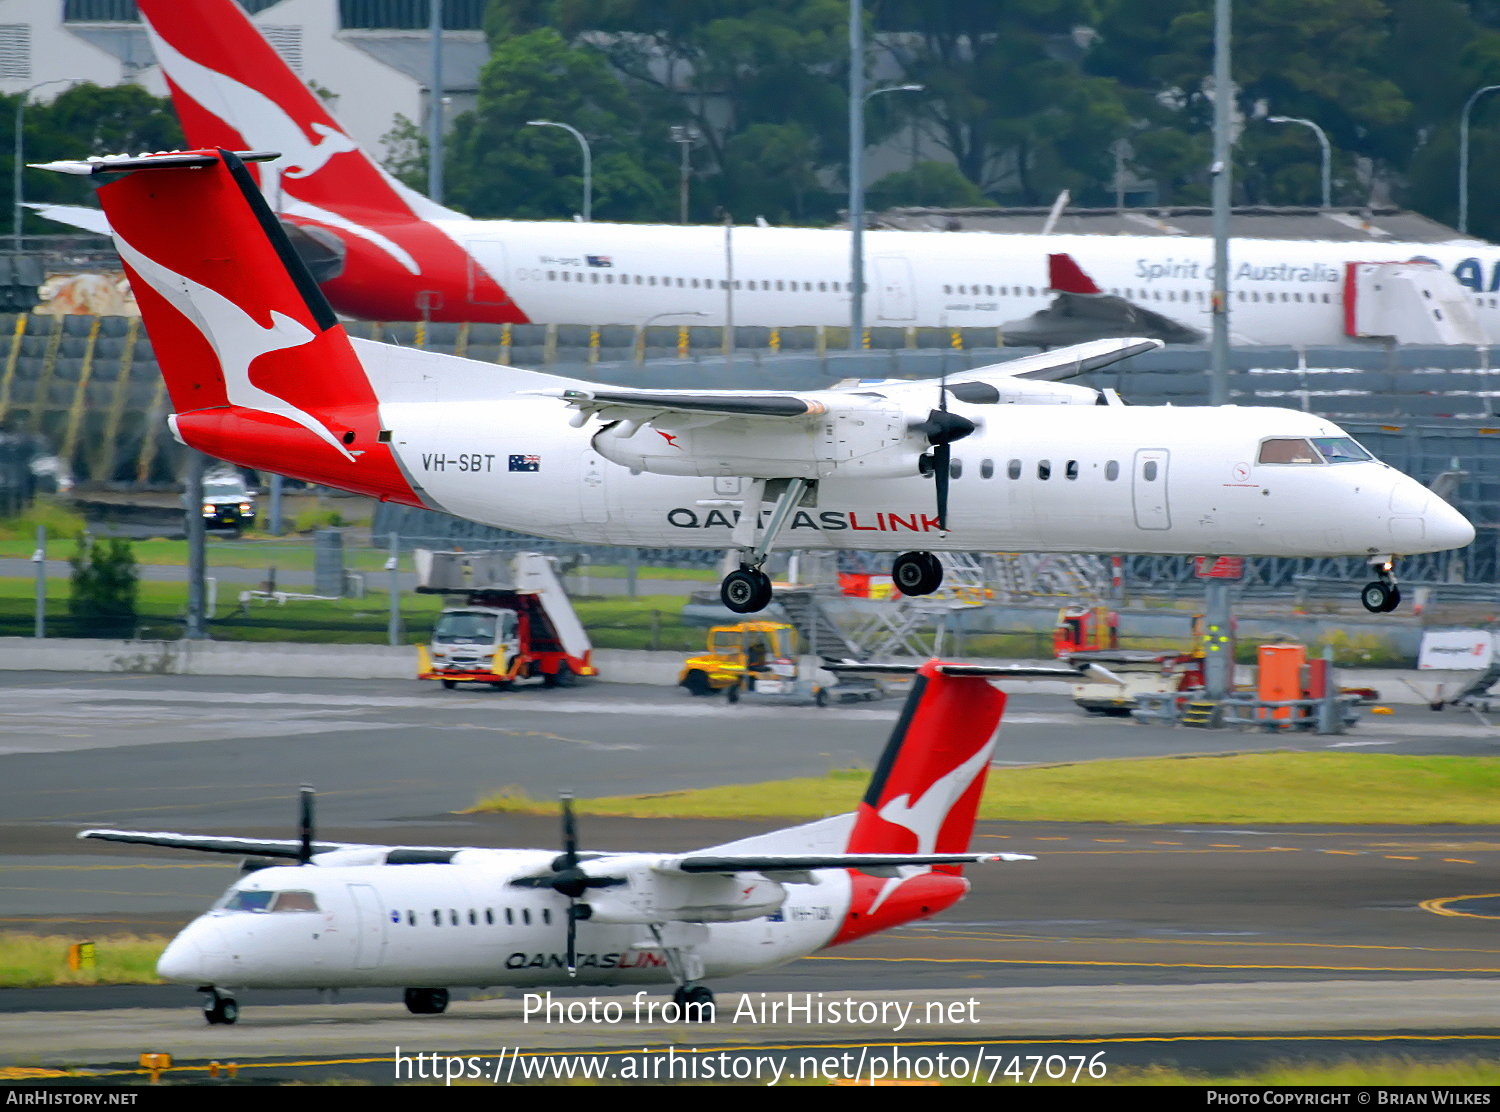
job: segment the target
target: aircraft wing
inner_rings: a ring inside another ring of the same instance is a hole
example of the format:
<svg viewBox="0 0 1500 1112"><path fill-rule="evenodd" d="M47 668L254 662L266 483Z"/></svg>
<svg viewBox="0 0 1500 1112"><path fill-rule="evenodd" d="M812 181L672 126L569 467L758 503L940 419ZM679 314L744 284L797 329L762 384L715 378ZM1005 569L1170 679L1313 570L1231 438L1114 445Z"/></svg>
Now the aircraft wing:
<svg viewBox="0 0 1500 1112"><path fill-rule="evenodd" d="M716 417L793 418L819 415L827 411L824 402L810 396L768 391L728 391L568 389L543 393L561 397L564 402L579 411L574 423L579 424L596 413L606 420L646 420L668 414Z"/></svg>
<svg viewBox="0 0 1500 1112"><path fill-rule="evenodd" d="M193 835L170 832L151 832L104 829L88 829L78 833L79 838L243 856L296 859L300 857L302 846L298 839L265 839L204 835ZM310 846L313 855L342 850L364 850L381 851L388 857L447 857L469 847L391 846L356 843L313 841Z"/></svg>
<svg viewBox="0 0 1500 1112"><path fill-rule="evenodd" d="M804 872L818 869L845 868L877 873L907 866L970 864L1035 860L1035 856L1017 853L971 854L852 854L731 856L691 855L670 859L657 865L657 869L692 874L727 874L749 872L765 874Z"/></svg>

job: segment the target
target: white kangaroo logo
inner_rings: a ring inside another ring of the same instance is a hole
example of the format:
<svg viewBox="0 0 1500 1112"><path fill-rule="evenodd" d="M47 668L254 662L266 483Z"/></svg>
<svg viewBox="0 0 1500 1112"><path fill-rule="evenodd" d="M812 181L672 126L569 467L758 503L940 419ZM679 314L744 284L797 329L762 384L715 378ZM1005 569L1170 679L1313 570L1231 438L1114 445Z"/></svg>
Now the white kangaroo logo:
<svg viewBox="0 0 1500 1112"><path fill-rule="evenodd" d="M316 338L316 334L294 319L272 309L270 327L262 326L234 302L213 290L171 270L138 251L115 230L114 237L120 255L143 280L193 322L213 348L219 360L229 402L234 406L284 417L308 429L350 461L355 458L322 423L307 412L254 384L250 378L250 367L260 355L305 345Z"/></svg>
<svg viewBox="0 0 1500 1112"><path fill-rule="evenodd" d="M410 253L385 236L336 213L292 196L282 197L281 178L306 179L319 172L336 154L359 151L356 142L342 131L317 121L310 126L321 138L310 143L300 126L272 99L250 87L193 60L176 50L145 20L157 58L172 82L205 109L233 128L251 145L283 154L285 170L272 163L262 163L263 191L280 210L341 229L370 243L386 253L411 274L421 274L421 268Z"/></svg>

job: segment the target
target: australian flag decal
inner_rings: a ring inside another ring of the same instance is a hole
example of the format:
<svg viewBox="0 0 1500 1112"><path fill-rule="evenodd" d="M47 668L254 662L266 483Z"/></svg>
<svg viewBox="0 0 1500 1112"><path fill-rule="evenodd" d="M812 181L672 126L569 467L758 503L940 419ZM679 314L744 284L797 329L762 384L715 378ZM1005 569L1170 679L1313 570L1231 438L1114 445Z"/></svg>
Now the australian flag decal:
<svg viewBox="0 0 1500 1112"><path fill-rule="evenodd" d="M508 456L508 471L513 472L538 472L540 467L540 456L533 454L513 454Z"/></svg>
<svg viewBox="0 0 1500 1112"><path fill-rule="evenodd" d="M586 255L586 262L589 267L613 268L612 256L593 255Z"/></svg>

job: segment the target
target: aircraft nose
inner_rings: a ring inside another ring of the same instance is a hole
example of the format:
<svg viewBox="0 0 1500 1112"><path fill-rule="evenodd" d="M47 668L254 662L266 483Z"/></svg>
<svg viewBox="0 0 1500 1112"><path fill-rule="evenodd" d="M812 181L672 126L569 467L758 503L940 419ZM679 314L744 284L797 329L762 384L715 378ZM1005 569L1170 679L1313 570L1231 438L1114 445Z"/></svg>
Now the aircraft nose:
<svg viewBox="0 0 1500 1112"><path fill-rule="evenodd" d="M195 982L207 979L204 948L200 945L204 940L205 931L213 931L212 927L200 920L191 924L171 941L161 955L157 964L157 975L170 982Z"/></svg>
<svg viewBox="0 0 1500 1112"><path fill-rule="evenodd" d="M1474 541L1476 533L1473 524L1460 512L1441 498L1433 496L1428 505L1424 514L1425 535L1434 550L1462 549Z"/></svg>

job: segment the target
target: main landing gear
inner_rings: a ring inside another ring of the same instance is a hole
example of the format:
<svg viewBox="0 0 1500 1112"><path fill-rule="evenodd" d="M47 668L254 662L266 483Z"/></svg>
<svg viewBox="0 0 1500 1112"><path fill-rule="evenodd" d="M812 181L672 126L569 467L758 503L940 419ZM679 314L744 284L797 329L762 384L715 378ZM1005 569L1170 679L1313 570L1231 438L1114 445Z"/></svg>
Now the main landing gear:
<svg viewBox="0 0 1500 1112"><path fill-rule="evenodd" d="M701 957L691 950L686 951L665 941L660 924L650 924L650 929L665 959L669 972L676 984L672 999L678 1010L677 1019L686 1022L712 1022L717 1018L713 992L697 980L705 973Z"/></svg>
<svg viewBox="0 0 1500 1112"><path fill-rule="evenodd" d="M743 502L732 536L741 553L739 569L728 574L721 582L721 600L726 608L735 613L746 614L763 610L772 600L771 581L762 568L777 538L793 512L815 489L815 484L807 479L752 480L749 492ZM769 494L776 496L770 518L762 529L759 524L761 504Z"/></svg>
<svg viewBox="0 0 1500 1112"><path fill-rule="evenodd" d="M1371 566L1378 576L1377 580L1368 583L1361 591L1361 602L1368 611L1375 613L1388 613L1393 611L1399 606L1402 596L1393 571L1393 562L1388 558L1381 557L1371 560Z"/></svg>
<svg viewBox="0 0 1500 1112"><path fill-rule="evenodd" d="M203 1004L203 1010L206 1021L211 1025L229 1025L237 1022L239 1011L237 1003L233 997L210 986L204 989L207 994Z"/></svg>
<svg viewBox="0 0 1500 1112"><path fill-rule="evenodd" d="M927 595L937 590L943 581L944 569L938 557L932 553L923 551L902 553L893 562L892 577L897 589L907 596Z"/></svg>
<svg viewBox="0 0 1500 1112"><path fill-rule="evenodd" d="M444 988L407 988L404 992L404 1005L411 1014L421 1015L442 1014L447 1008L449 1001L449 991Z"/></svg>

